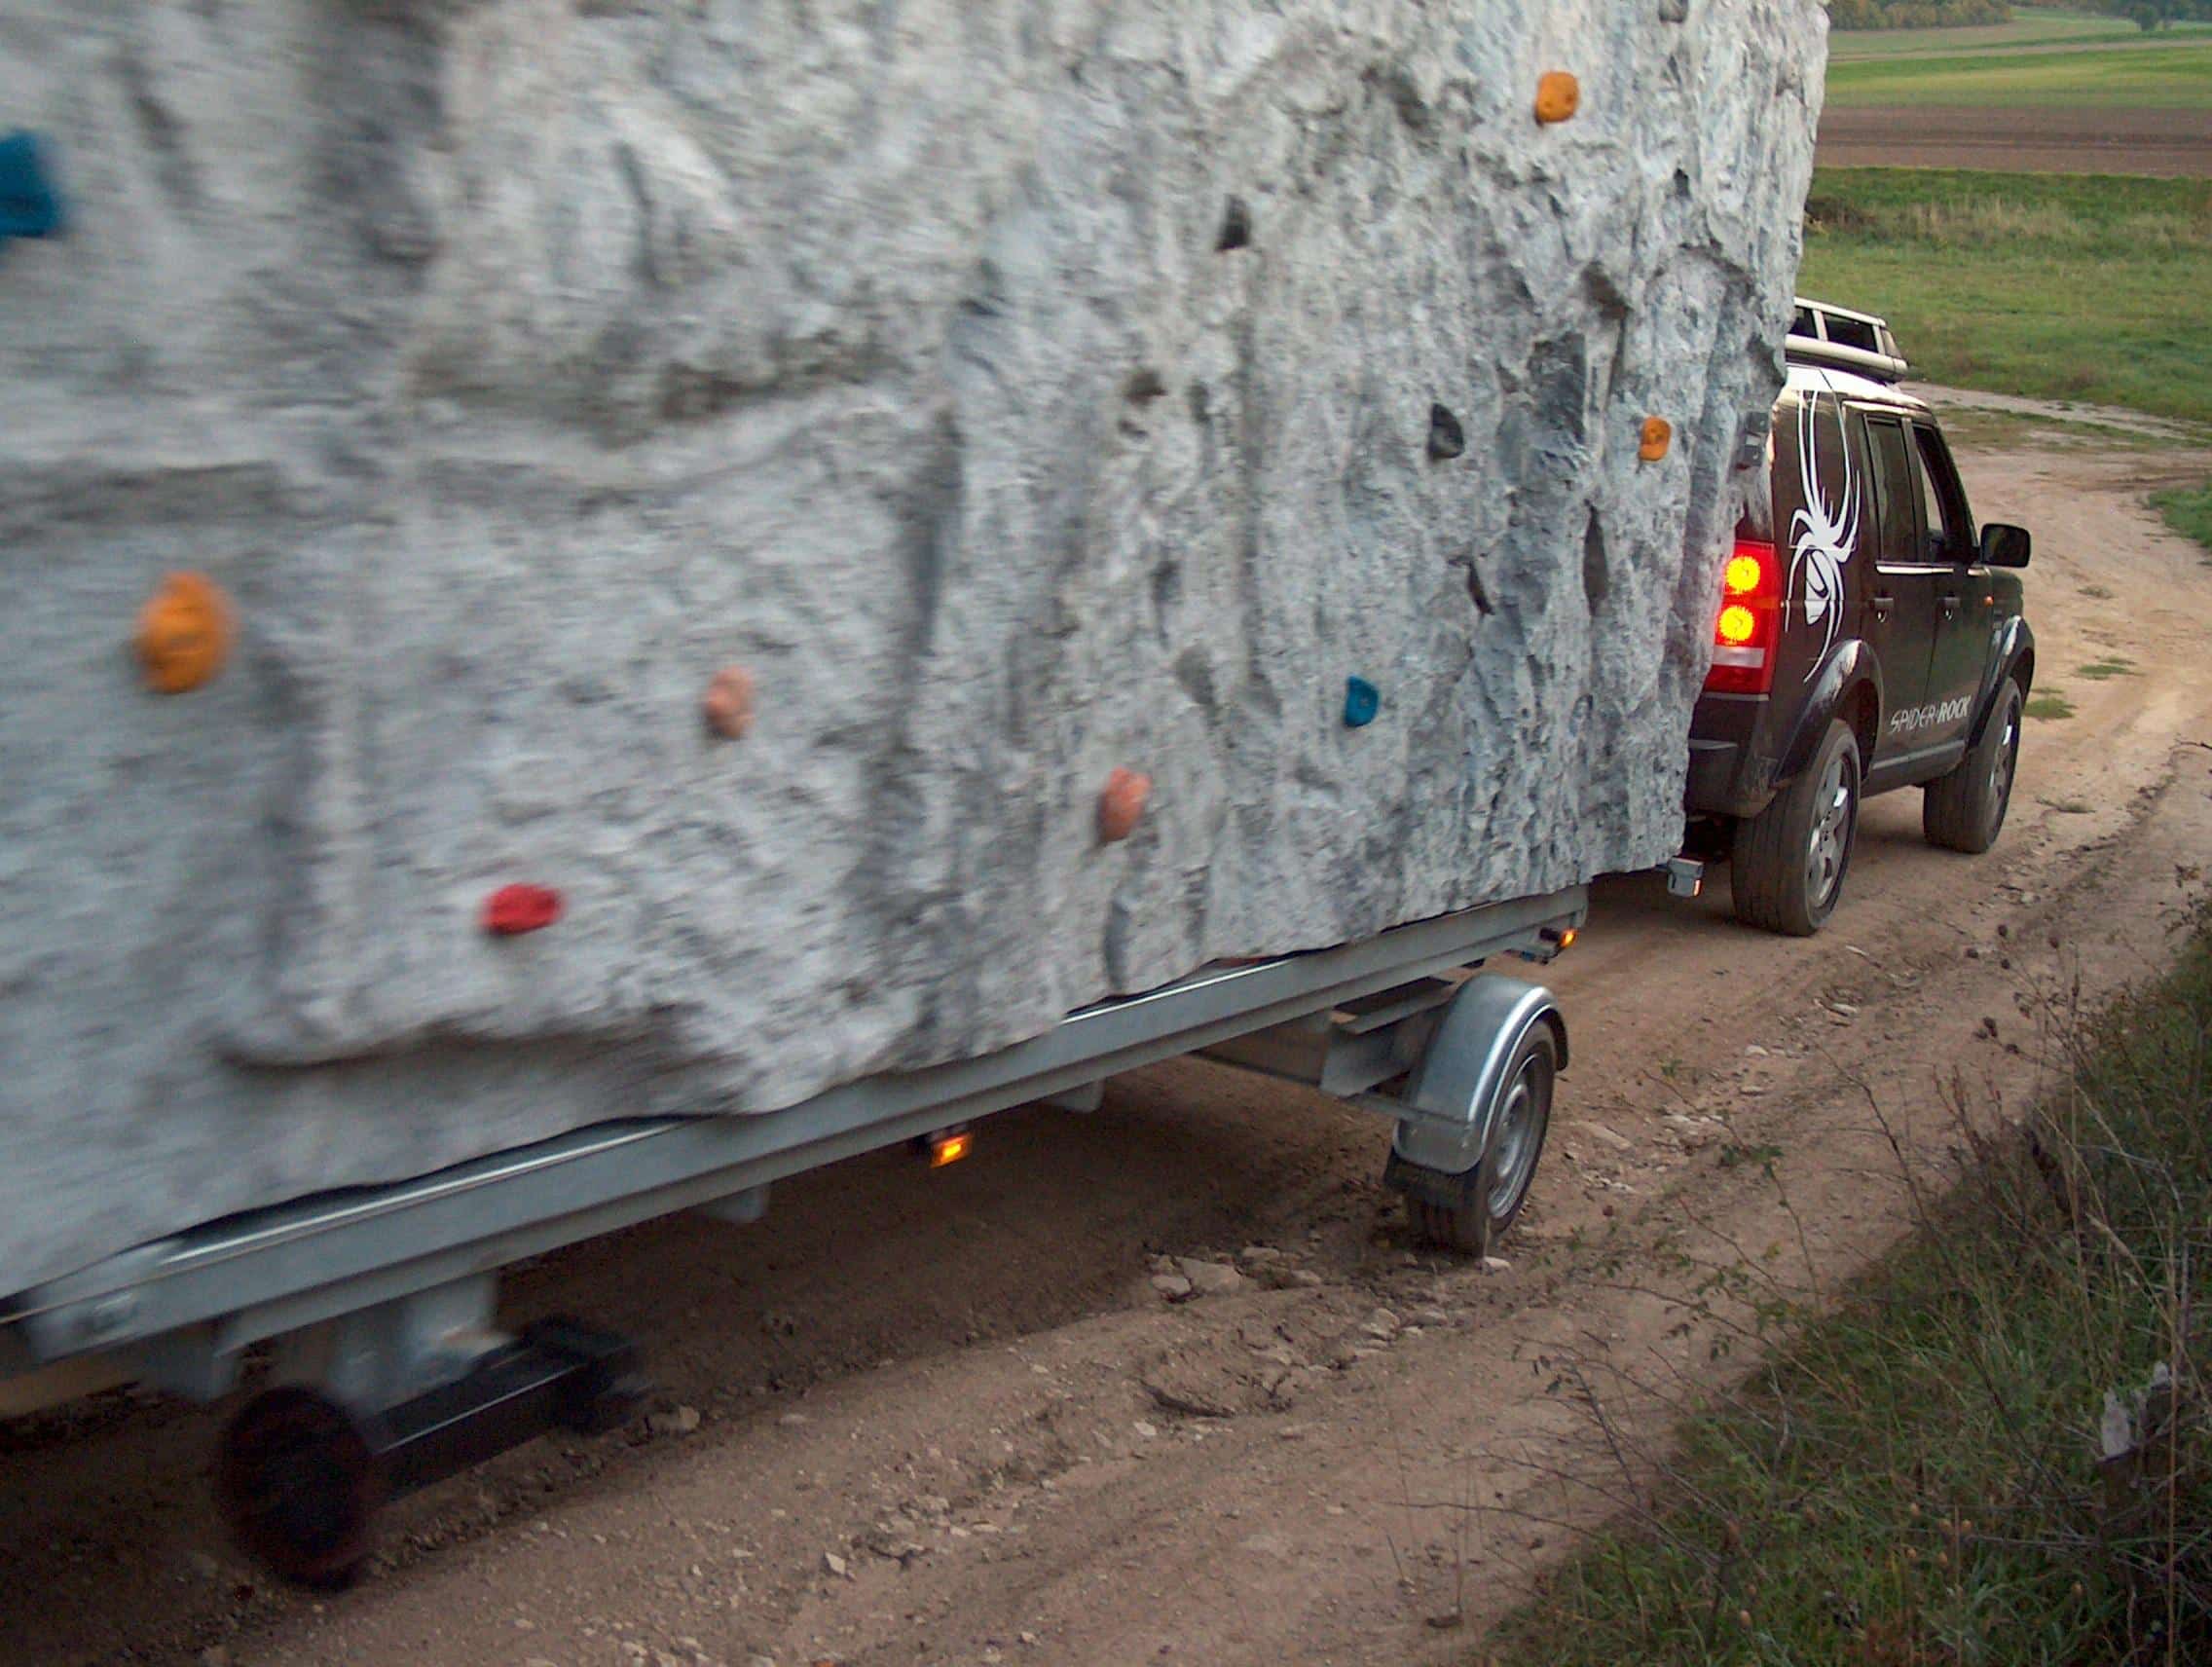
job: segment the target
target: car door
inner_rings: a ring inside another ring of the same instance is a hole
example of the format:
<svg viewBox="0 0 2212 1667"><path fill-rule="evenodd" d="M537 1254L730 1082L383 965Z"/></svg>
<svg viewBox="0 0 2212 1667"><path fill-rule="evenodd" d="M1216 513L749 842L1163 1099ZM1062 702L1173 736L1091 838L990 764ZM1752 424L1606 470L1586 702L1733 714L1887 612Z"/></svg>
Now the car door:
<svg viewBox="0 0 2212 1667"><path fill-rule="evenodd" d="M1988 570L1980 564L1977 540L1966 496L1943 439L1934 425L1916 420L1910 425L1926 558L1935 572L1935 635L1924 705L1934 714L1918 737L1926 747L1962 741L1970 726L1991 647L1994 604Z"/></svg>
<svg viewBox="0 0 2212 1667"><path fill-rule="evenodd" d="M1861 635L1873 648L1881 670L1885 706L1873 765L1893 765L1925 746L1928 685L1936 631L1937 579L1942 573L1925 560L1911 438L1901 418L1890 412L1862 412L1858 426L1863 436L1868 501L1872 514L1872 571L1862 576Z"/></svg>

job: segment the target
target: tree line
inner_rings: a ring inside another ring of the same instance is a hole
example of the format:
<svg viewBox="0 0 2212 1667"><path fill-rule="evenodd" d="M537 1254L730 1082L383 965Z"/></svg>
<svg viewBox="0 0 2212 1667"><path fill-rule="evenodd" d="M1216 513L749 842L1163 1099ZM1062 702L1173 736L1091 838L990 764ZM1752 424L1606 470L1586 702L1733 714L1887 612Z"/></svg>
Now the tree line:
<svg viewBox="0 0 2212 1667"><path fill-rule="evenodd" d="M1831 27L1841 30L1912 28L2008 22L2013 10L2002 0L1828 0Z"/></svg>

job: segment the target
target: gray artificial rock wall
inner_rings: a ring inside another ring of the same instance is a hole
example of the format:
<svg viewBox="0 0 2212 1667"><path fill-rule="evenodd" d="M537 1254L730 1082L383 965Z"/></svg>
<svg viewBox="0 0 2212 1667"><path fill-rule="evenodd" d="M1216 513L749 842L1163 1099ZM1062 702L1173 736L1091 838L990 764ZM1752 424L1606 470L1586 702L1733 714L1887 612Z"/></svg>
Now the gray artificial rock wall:
<svg viewBox="0 0 2212 1667"><path fill-rule="evenodd" d="M70 202L67 236L0 245L0 542L10 578L0 699L0 1294L171 1228L320 1187L398 1176L620 1113L771 1109L844 1079L1005 1045L1107 993L1159 984L1211 958L1307 947L1668 855L1723 539L1778 378L1825 50L1816 0L13 0L0 15L0 125L40 131ZM140 606L169 570L204 573L231 599L238 640L219 677L185 694L150 692L129 651ZM482 931L486 895L513 880L558 887L564 917L523 938ZM1095 801L1117 765L1155 783L1135 835L1101 844ZM732 663L755 680L755 722L735 741L701 723L702 693ZM1573 120L1535 120L1538 78L1578 77ZM1381 692L1371 725L1344 722L1350 677ZM1639 461L1648 415L1675 426L1665 458Z"/></svg>

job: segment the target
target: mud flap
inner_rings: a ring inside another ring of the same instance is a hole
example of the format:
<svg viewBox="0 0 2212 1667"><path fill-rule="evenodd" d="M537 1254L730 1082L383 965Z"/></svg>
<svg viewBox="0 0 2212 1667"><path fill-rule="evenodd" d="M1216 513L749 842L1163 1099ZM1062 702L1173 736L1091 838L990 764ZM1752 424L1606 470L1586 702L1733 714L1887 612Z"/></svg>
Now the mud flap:
<svg viewBox="0 0 2212 1667"><path fill-rule="evenodd" d="M1492 1165L1488 1155L1473 1167L1454 1175L1407 1161L1394 1147L1388 1155L1382 1179L1385 1187L1441 1210L1456 1211L1472 1206L1486 1197L1493 1181Z"/></svg>
<svg viewBox="0 0 2212 1667"><path fill-rule="evenodd" d="M1383 1184L1407 1197L1418 1236L1425 1219L1452 1223L1448 1238L1454 1250L1477 1257L1490 1255L1494 1224L1483 1202L1491 1196L1494 1183L1493 1164L1488 1155L1472 1168L1460 1173L1448 1173L1409 1162L1393 1149L1386 1162Z"/></svg>

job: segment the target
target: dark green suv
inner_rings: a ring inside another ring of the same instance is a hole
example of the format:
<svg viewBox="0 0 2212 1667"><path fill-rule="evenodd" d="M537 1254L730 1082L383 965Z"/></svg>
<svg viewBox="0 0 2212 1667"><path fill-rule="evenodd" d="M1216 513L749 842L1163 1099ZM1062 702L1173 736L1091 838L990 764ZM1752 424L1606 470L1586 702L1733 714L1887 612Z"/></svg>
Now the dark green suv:
<svg viewBox="0 0 2212 1667"><path fill-rule="evenodd" d="M1840 899L1863 796L1896 788L1922 787L1926 836L1942 847L1977 854L1995 843L2009 806L2035 653L2016 571L2029 562L2028 532L1996 522L1977 528L1936 419L1928 404L1858 370L1874 353L1827 352L1825 333L1790 336L1788 382L1774 411L1767 494L1746 516L1727 560L1710 672L1692 722L1687 797L1689 858L1729 860L1738 918L1774 931L1807 936L1824 925ZM1821 314L1879 326L1864 315L1822 308Z"/></svg>

